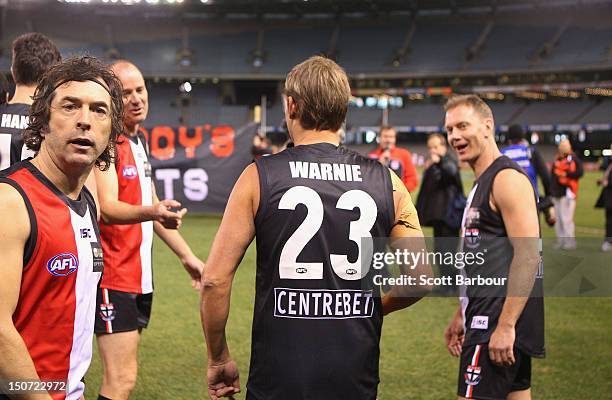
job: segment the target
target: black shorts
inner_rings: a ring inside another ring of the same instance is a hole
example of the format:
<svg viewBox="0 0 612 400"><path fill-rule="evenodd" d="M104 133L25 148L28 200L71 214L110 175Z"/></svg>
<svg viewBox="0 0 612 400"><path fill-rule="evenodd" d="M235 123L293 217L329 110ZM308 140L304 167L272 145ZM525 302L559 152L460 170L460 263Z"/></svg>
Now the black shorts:
<svg viewBox="0 0 612 400"><path fill-rule="evenodd" d="M515 347L514 350L515 364L509 367L501 367L493 364L489 357L487 343L463 347L462 349L458 385L458 396L464 397L468 399L498 400L505 400L510 392L529 389L531 385L531 357Z"/></svg>
<svg viewBox="0 0 612 400"><path fill-rule="evenodd" d="M146 328L149 322L152 305L152 293L144 294L130 293L108 289L98 288L94 333L99 334L125 332L139 329Z"/></svg>

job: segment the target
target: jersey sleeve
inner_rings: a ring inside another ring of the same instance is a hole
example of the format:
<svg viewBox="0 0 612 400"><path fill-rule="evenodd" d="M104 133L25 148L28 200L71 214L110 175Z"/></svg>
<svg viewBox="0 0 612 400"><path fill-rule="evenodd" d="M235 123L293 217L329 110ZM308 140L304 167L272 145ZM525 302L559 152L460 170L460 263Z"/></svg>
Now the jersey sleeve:
<svg viewBox="0 0 612 400"><path fill-rule="evenodd" d="M410 194L402 181L393 171L389 169L389 172L391 176L392 184L394 195L399 194L399 204L396 204L396 210L395 225L400 224L408 228L421 231L421 228L416 210L411 198Z"/></svg>

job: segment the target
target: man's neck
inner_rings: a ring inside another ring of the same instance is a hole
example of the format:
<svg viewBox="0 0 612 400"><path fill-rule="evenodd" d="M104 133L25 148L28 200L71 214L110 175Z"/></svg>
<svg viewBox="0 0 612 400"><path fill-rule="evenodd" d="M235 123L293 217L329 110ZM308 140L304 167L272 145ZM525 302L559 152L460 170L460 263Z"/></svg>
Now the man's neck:
<svg viewBox="0 0 612 400"><path fill-rule="evenodd" d="M14 95L8 103L11 104L27 104L31 105L33 102L32 98L36 89L36 85L31 86L18 84L16 86Z"/></svg>
<svg viewBox="0 0 612 400"><path fill-rule="evenodd" d="M469 163L474 172L476 180L484 173L484 172L501 154L499 150L495 144L490 144L479 156L479 157L472 162Z"/></svg>
<svg viewBox="0 0 612 400"><path fill-rule="evenodd" d="M141 125L137 124L133 126L127 126L125 127L126 131L126 134L131 137L137 136L140 126Z"/></svg>
<svg viewBox="0 0 612 400"><path fill-rule="evenodd" d="M321 143L329 143L338 146L340 142L337 132L326 130L322 131L310 130L301 130L292 135L295 146L312 144Z"/></svg>
<svg viewBox="0 0 612 400"><path fill-rule="evenodd" d="M91 167L78 171L63 169L54 161L44 147L41 147L41 149L34 159L31 161L34 166L58 188L63 193L69 198L75 200L77 199L88 176L91 171Z"/></svg>

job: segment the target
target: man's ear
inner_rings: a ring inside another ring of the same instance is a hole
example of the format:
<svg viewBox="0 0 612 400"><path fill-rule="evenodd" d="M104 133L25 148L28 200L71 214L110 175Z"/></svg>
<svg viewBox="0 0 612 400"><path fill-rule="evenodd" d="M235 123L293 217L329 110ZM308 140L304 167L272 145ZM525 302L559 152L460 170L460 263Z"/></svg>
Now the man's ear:
<svg viewBox="0 0 612 400"><path fill-rule="evenodd" d="M490 118L486 118L484 122L487 130L487 132L489 132L493 133L493 129L494 123L492 119ZM488 137L488 134L485 134L485 137Z"/></svg>
<svg viewBox="0 0 612 400"><path fill-rule="evenodd" d="M296 119L297 117L297 105L292 96L287 96L287 108L288 114L291 119Z"/></svg>

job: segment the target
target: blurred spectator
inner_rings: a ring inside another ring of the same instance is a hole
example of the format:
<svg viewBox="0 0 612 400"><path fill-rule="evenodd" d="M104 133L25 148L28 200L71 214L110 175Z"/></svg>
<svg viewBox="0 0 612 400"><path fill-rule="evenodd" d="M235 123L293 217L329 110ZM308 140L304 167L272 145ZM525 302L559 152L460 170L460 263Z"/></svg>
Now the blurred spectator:
<svg viewBox="0 0 612 400"><path fill-rule="evenodd" d="M265 135L256 134L253 139L252 154L254 159L258 159L264 156L276 154L284 150L287 146L289 139L288 135L286 131L281 130L277 131L269 132Z"/></svg>
<svg viewBox="0 0 612 400"><path fill-rule="evenodd" d="M257 133L253 138L252 150L251 150L253 158L255 159L272 154L270 143L267 137L263 134Z"/></svg>
<svg viewBox="0 0 612 400"><path fill-rule="evenodd" d="M526 139L522 126L518 124L514 124L509 127L507 134L508 146L500 151L521 166L530 179L538 198L538 209L544 213L547 224L551 226L555 224L556 218L551 196L551 177L543 158L536 148L530 146ZM537 180L537 176L541 180L545 195L540 196Z"/></svg>
<svg viewBox="0 0 612 400"><path fill-rule="evenodd" d="M612 251L612 162L610 162L610 157L607 161L607 165L603 177L596 182L603 187L596 204L596 208L605 208L605 215L606 227L605 236L601 248L605 252ZM610 148L612 151L612 143Z"/></svg>
<svg viewBox="0 0 612 400"><path fill-rule="evenodd" d="M425 170L423 174L421 187L416 204L417 213L422 226L433 226L434 245L435 251L443 253L456 252L458 243L459 231L465 201L458 163L450 156L444 136L436 132L428 136L427 145L430 156L425 163ZM451 282L455 281L456 269L452 266L440 265L440 276L450 276ZM448 294L454 294L453 285L441 286L441 292Z"/></svg>
<svg viewBox="0 0 612 400"><path fill-rule="evenodd" d="M583 170L582 163L573 151L569 140L564 139L560 141L556 158L552 168L552 190L553 202L557 217L557 221L555 225L555 229L557 237L557 242L554 248L560 248L566 250L571 250L576 249L574 217L579 181L583 174Z"/></svg>
<svg viewBox="0 0 612 400"><path fill-rule="evenodd" d="M411 153L407 150L396 146L397 133L394 127L388 126L382 126L380 130L379 141L379 147L375 150L369 153L370 158L379 160L382 164L388 167L398 175L406 187L409 192L414 191L418 184L418 179L415 167L413 163Z"/></svg>
<svg viewBox="0 0 612 400"><path fill-rule="evenodd" d="M602 164L601 162L600 169L602 171L606 171L607 167L612 164L612 154L611 154L603 157ZM612 153L612 145L611 143L610 150Z"/></svg>
<svg viewBox="0 0 612 400"><path fill-rule="evenodd" d="M276 131L268 133L267 138L268 143L269 142L270 146L270 150L271 154L276 154L286 149L289 138L287 132L282 130L280 131Z"/></svg>

